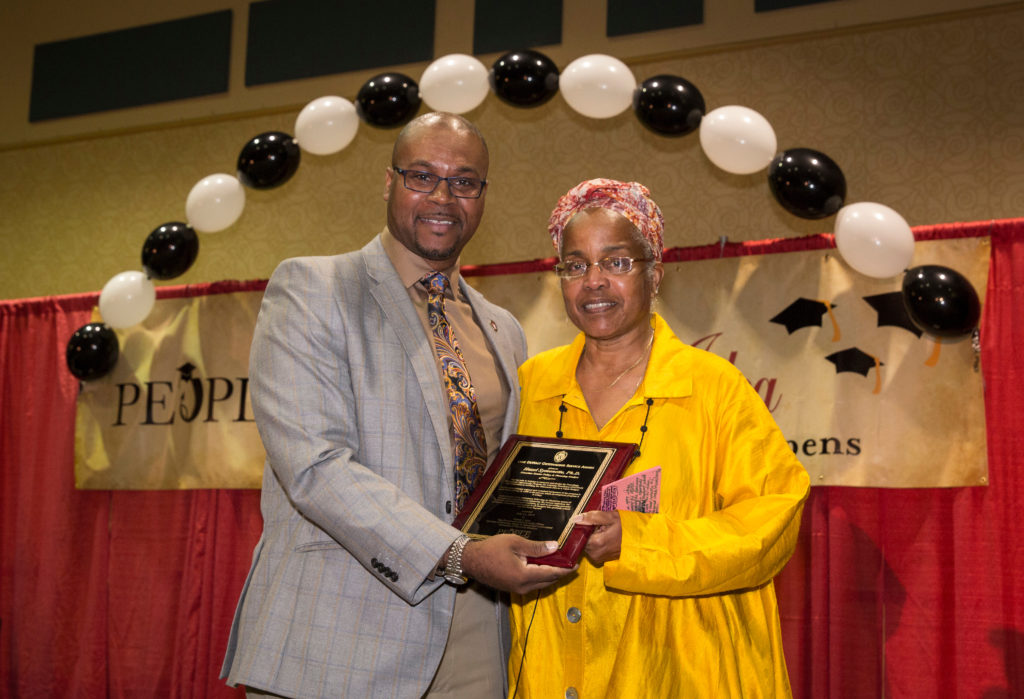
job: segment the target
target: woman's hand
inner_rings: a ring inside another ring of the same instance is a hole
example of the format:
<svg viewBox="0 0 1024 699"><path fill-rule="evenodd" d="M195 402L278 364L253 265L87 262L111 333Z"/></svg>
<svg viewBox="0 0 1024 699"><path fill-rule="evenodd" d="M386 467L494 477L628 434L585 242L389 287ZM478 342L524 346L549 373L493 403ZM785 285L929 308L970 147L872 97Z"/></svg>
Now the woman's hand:
<svg viewBox="0 0 1024 699"><path fill-rule="evenodd" d="M600 566L607 561L618 559L620 555L622 534L620 518L618 511L589 511L578 516L574 521L578 524L593 526L594 530L589 538L584 551L593 564Z"/></svg>

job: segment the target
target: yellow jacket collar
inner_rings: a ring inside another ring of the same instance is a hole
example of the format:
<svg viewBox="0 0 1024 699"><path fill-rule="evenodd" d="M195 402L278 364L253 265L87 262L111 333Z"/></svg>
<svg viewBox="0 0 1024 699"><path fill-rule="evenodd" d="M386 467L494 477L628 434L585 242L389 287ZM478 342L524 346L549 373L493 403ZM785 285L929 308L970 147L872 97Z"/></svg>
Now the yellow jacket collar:
<svg viewBox="0 0 1024 699"><path fill-rule="evenodd" d="M652 313L652 323L655 333L650 356L644 378L632 400L639 401L643 398L679 398L691 395L693 387L689 357L692 353L702 351L686 345L679 340L665 321L656 313ZM575 375L577 366L585 344L585 336L581 331L571 344L555 350L556 354L535 386L523 386L525 400L539 400L581 394Z"/></svg>

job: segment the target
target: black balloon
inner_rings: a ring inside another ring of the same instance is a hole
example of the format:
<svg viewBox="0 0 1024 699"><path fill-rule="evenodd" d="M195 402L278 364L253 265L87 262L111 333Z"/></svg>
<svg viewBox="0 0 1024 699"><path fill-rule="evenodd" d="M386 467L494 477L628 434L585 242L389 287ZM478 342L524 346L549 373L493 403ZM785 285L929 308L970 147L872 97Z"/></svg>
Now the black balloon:
<svg viewBox="0 0 1024 699"><path fill-rule="evenodd" d="M71 373L80 380L87 381L103 377L113 369L119 356L119 347L116 335L112 329L103 323L89 323L77 329L68 342L66 353L66 363Z"/></svg>
<svg viewBox="0 0 1024 699"><path fill-rule="evenodd" d="M239 155L237 168L239 179L246 186L257 189L267 189L276 187L284 183L294 175L300 163L301 153L299 146L290 135L280 132L266 132L253 138L244 146Z"/></svg>
<svg viewBox="0 0 1024 699"><path fill-rule="evenodd" d="M503 101L514 106L529 107L539 106L552 98L558 91L559 72L554 62L542 53L531 50L508 52L496 60L488 76L491 89Z"/></svg>
<svg viewBox="0 0 1024 699"><path fill-rule="evenodd" d="M846 193L845 177L837 164L825 154L806 148L793 148L776 155L768 168L768 180L770 188L777 201L789 212L802 218L819 219L832 215L842 208Z"/></svg>
<svg viewBox="0 0 1024 699"><path fill-rule="evenodd" d="M662 135L681 136L687 134L698 128L705 113L706 107L702 94L692 83L680 77L671 75L657 75L642 82L633 93L633 109L640 122L653 131Z"/></svg>
<svg viewBox="0 0 1024 699"><path fill-rule="evenodd" d="M407 76L400 73L384 73L371 78L361 87L357 95L355 105L359 118L365 122L377 127L392 127L405 124L414 116L421 103L418 84Z"/></svg>
<svg viewBox="0 0 1024 699"><path fill-rule="evenodd" d="M971 284L963 275L949 268L936 265L925 265L909 269L903 274L902 293L904 304L912 322L925 333L937 337L949 338L967 335L976 327L980 316L980 303L976 292Z"/></svg>
<svg viewBox="0 0 1024 699"><path fill-rule="evenodd" d="M199 240L193 228L182 222L168 222L153 230L145 240L142 252L142 264L147 274L151 279L166 280L175 278L186 272L198 256Z"/></svg>

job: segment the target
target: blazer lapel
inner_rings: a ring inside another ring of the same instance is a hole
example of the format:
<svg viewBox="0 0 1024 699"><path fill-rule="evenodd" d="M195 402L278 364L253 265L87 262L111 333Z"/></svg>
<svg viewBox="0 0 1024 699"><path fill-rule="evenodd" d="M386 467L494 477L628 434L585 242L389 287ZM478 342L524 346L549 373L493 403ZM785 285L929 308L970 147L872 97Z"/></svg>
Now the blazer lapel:
<svg viewBox="0 0 1024 699"><path fill-rule="evenodd" d="M380 308L399 340L412 366L438 441L446 473L453 472L453 454L450 448L449 417L446 407L441 400L436 360L424 333L422 324L408 295L408 291L403 287L377 236L364 248L367 273L372 281L367 290Z"/></svg>

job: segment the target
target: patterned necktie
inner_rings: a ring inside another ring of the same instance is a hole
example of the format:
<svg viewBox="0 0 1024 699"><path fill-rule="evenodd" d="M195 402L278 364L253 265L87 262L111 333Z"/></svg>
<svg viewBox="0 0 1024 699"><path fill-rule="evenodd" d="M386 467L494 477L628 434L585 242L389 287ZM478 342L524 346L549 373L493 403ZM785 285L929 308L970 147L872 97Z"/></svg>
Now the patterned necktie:
<svg viewBox="0 0 1024 699"><path fill-rule="evenodd" d="M455 498L456 512L461 511L469 495L485 470L487 453L485 436L476 401L474 392L461 350L446 316L444 308L444 294L449 286L449 279L443 274L435 272L425 276L421 281L428 289L428 321L433 334L434 347L439 360L449 400L455 449Z"/></svg>

